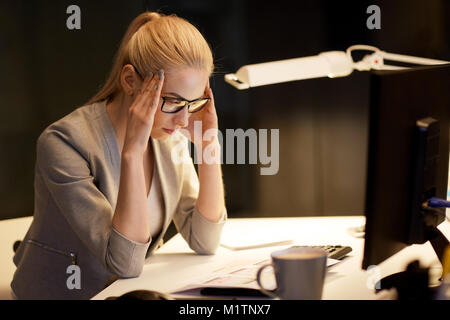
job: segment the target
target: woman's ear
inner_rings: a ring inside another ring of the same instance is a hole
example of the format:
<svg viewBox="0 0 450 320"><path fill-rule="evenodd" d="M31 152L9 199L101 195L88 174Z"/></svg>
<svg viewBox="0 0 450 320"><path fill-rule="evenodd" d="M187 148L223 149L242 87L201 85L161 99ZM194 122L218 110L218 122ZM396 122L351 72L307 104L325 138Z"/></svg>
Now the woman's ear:
<svg viewBox="0 0 450 320"><path fill-rule="evenodd" d="M120 77L120 81L122 89L125 94L129 96L133 96L140 86L140 80L132 65L128 64L124 66L123 66Z"/></svg>

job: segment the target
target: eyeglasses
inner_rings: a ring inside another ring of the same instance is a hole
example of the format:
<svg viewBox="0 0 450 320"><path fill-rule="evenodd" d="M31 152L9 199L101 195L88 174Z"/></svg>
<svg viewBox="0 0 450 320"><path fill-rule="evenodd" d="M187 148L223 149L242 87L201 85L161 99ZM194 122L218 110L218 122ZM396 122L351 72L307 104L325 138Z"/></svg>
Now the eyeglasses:
<svg viewBox="0 0 450 320"><path fill-rule="evenodd" d="M190 101L179 98L173 97L162 97L163 102L161 106L161 111L165 113L176 113L180 111L187 106L189 113L194 113L199 111L204 108L204 106L212 99L208 98L201 98L195 99Z"/></svg>
<svg viewBox="0 0 450 320"><path fill-rule="evenodd" d="M189 113L194 113L199 111L212 99L208 98L200 98L189 101L190 100L185 100L181 98L173 97L162 97L163 101L161 107L161 111L165 113L176 113L180 111L187 106ZM142 79L144 78L135 66L131 64L134 68L137 75Z"/></svg>

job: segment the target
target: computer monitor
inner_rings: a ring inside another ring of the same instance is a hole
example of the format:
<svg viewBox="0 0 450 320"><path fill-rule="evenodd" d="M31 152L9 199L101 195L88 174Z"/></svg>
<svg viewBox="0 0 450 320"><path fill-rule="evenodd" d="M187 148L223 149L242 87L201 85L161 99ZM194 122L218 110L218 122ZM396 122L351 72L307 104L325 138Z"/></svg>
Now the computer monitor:
<svg viewBox="0 0 450 320"><path fill-rule="evenodd" d="M433 196L446 199L447 191L449 156L450 83L450 63L445 65L421 67L395 71L375 71L371 73L370 86L369 143L365 213L366 217L364 255L362 265L363 269L380 263L408 245L430 241L439 257L448 241L436 228L445 218L445 209L424 209L421 205Z"/></svg>

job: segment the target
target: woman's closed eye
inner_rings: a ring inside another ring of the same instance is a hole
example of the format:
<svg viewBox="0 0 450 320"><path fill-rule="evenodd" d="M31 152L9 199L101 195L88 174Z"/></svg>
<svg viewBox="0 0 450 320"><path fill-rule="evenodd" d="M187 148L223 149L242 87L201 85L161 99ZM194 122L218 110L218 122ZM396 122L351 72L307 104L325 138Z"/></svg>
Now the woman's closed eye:
<svg viewBox="0 0 450 320"><path fill-rule="evenodd" d="M185 102L185 100L175 97L169 97L165 96L167 97L162 97L167 101L168 101L172 103L181 103Z"/></svg>

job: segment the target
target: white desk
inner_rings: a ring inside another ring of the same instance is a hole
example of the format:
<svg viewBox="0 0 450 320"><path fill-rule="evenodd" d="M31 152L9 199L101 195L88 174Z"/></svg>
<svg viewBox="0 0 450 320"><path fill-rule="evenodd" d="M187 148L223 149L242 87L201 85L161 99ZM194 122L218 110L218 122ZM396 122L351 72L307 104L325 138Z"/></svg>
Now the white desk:
<svg viewBox="0 0 450 320"><path fill-rule="evenodd" d="M14 251L13 250L13 245L15 241L23 239L32 221L32 216L27 217L10 219L0 221L0 296L0 300L7 300L11 299L10 291L10 286L16 267L13 262Z"/></svg>
<svg viewBox="0 0 450 320"><path fill-rule="evenodd" d="M323 299L376 299L373 289L369 289L368 283L372 283L375 278L375 273L361 270L364 239L352 237L346 230L350 227L358 227L365 223L364 217L317 217L313 218L273 218L229 219L224 227L223 239L252 233L256 237L266 237L270 239L279 239L284 235L295 240L295 244L315 245L338 244L351 246L353 250L345 260L329 269L333 274L325 283L323 295ZM202 277L212 270L231 264L245 264L250 259L261 257L269 258L272 251L291 246L289 245L248 250L234 251L220 247L215 255L207 256L196 255L178 234L169 241L147 260L142 274L136 278L118 280L97 295L92 299L104 299L111 296L118 296L130 291L140 289L154 290L167 293L172 292L191 283L197 278ZM379 265L380 277L404 270L408 263L415 259L419 260L426 266L431 266L438 263L437 258L430 244L414 245L404 249ZM448 238L450 234L450 223L446 221L438 227Z"/></svg>

